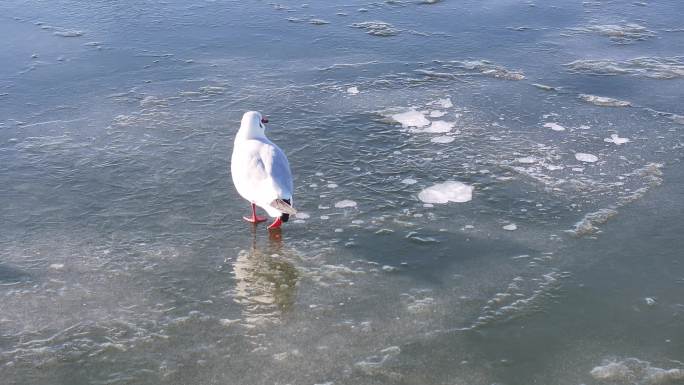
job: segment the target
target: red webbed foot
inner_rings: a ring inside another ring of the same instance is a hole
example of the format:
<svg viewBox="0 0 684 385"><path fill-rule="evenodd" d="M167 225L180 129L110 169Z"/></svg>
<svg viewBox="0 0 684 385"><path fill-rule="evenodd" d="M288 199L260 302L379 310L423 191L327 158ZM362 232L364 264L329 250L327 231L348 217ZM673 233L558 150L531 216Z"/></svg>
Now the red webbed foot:
<svg viewBox="0 0 684 385"><path fill-rule="evenodd" d="M278 229L280 228L283 222L280 217L277 217L272 224L271 223L268 227L269 230Z"/></svg>
<svg viewBox="0 0 684 385"><path fill-rule="evenodd" d="M243 219L248 222L255 224L263 222L264 222L268 219L266 217L258 216L254 215L256 216L248 217L246 215Z"/></svg>

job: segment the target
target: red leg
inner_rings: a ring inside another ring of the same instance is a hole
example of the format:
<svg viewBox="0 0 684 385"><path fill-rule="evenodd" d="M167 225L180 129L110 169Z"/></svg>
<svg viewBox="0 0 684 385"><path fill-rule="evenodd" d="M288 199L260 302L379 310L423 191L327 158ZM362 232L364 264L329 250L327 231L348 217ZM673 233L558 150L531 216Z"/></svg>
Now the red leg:
<svg viewBox="0 0 684 385"><path fill-rule="evenodd" d="M254 224L266 221L266 217L257 216L256 213L256 206L253 202L252 205L252 216L250 217L243 217L243 219Z"/></svg>
<svg viewBox="0 0 684 385"><path fill-rule="evenodd" d="M276 218L272 224L268 226L269 231L270 230L279 229L283 223L280 217L276 217Z"/></svg>

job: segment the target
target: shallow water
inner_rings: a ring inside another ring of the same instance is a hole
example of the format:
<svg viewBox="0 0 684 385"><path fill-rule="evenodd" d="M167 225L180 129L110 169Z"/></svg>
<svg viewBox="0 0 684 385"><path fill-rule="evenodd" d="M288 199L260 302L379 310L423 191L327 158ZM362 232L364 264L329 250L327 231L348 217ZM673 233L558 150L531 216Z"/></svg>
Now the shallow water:
<svg viewBox="0 0 684 385"><path fill-rule="evenodd" d="M683 5L674 0L658 2L405 1L328 3L207 1L101 2L10 0L0 4L0 199L0 382L4 384L635 384L675 383L684 377L682 230L684 175L681 170L684 68ZM267 134L287 152L295 177L295 203L301 213L274 237L262 226L254 230L240 219L249 209L231 186L228 161L241 113L254 108L270 117Z"/></svg>

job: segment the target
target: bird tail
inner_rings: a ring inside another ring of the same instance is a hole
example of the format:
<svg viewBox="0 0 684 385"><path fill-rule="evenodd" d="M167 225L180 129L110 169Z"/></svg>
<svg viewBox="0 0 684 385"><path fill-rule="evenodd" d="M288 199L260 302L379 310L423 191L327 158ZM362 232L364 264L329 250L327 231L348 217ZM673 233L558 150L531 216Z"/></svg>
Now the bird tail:
<svg viewBox="0 0 684 385"><path fill-rule="evenodd" d="M270 205L275 208L283 212L280 218L283 222L287 222L289 218L289 215L293 215L297 213L296 209L293 208L290 203L291 201L288 199L275 199Z"/></svg>

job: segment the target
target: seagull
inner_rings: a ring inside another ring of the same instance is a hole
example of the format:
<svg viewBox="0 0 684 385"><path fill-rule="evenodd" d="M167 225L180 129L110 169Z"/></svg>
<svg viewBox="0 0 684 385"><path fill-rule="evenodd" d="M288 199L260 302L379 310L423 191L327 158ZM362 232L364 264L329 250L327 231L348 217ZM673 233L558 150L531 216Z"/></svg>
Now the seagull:
<svg viewBox="0 0 684 385"><path fill-rule="evenodd" d="M252 213L251 217L242 217L247 221L255 224L266 221L266 217L256 216L256 206L263 208L274 221L268 226L269 230L280 228L283 222L288 222L289 215L293 215L297 212L292 205L293 183L288 160L283 151L266 137L264 124L269 122L259 112L249 111L243 114L240 128L235 138L231 161L231 173L233 182L238 193L251 204Z"/></svg>

